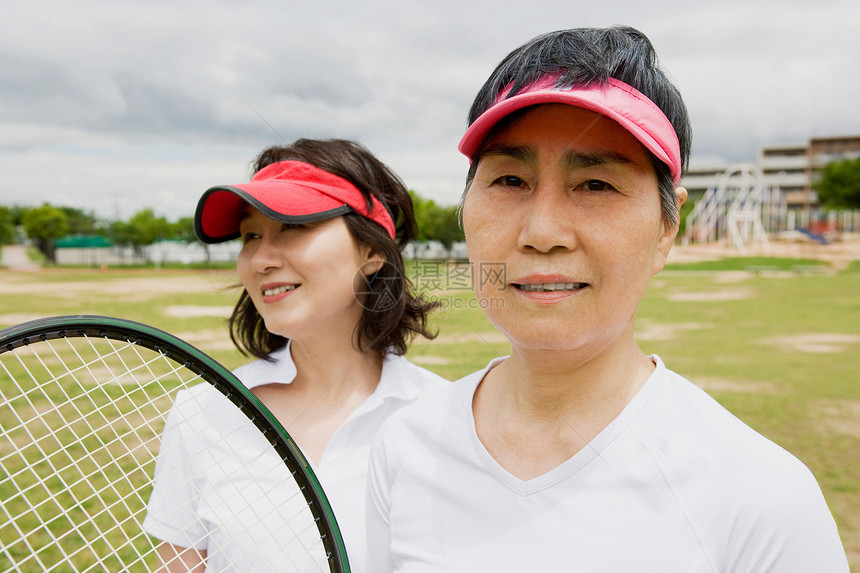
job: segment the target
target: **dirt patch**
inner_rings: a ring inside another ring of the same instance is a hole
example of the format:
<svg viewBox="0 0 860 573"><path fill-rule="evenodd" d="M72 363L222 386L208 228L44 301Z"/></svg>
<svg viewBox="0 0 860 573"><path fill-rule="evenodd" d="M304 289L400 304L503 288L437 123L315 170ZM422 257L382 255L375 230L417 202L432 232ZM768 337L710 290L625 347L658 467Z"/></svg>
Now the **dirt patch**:
<svg viewBox="0 0 860 573"><path fill-rule="evenodd" d="M847 351L850 346L860 344L860 336L852 334L834 333L810 333L798 335L773 337L761 341L786 352L800 352L826 354L831 353L841 353Z"/></svg>
<svg viewBox="0 0 860 573"><path fill-rule="evenodd" d="M747 271L719 271L714 274L713 281L720 284L731 284L745 281L750 279L754 274Z"/></svg>
<svg viewBox="0 0 860 573"><path fill-rule="evenodd" d="M822 403L818 409L822 417L823 424L828 428L836 432L849 435L853 437L860 438L860 401L838 400L833 400Z"/></svg>
<svg viewBox="0 0 860 573"><path fill-rule="evenodd" d="M210 317L229 318L233 310L231 306L205 306L183 305L167 306L162 312L167 316L183 318Z"/></svg>
<svg viewBox="0 0 860 573"><path fill-rule="evenodd" d="M21 324L29 321L45 317L41 314L13 313L9 314L0 315L0 325L7 325L9 326Z"/></svg>
<svg viewBox="0 0 860 573"><path fill-rule="evenodd" d="M449 359L440 356L428 355L410 355L409 358L413 363L425 365L445 365L450 363Z"/></svg>
<svg viewBox="0 0 860 573"><path fill-rule="evenodd" d="M99 286L99 292L103 294L122 296L127 301L145 301L158 296L179 293L200 293L213 292L225 288L230 283L224 282L223 278L217 279L207 276L187 276L161 277L155 276L111 281Z"/></svg>
<svg viewBox="0 0 860 573"><path fill-rule="evenodd" d="M434 340L428 340L424 338L416 338L413 344L459 344L473 342L483 342L489 344L502 344L509 343L509 339L501 333L496 331L488 332L480 332L456 334L445 334L443 330Z"/></svg>
<svg viewBox="0 0 860 573"><path fill-rule="evenodd" d="M832 271L840 271L847 267L851 261L860 260L860 235L846 235L840 240L827 245L822 245L809 241L789 241L771 240L767 245L749 246L743 256L806 258L825 261L832 265ZM733 246L725 242L716 243L685 245L675 245L669 255L669 262L676 263L681 263L718 260L723 258L741 256L740 252Z"/></svg>
<svg viewBox="0 0 860 573"><path fill-rule="evenodd" d="M228 287L233 283L228 276L207 274L193 275L156 274L146 276L118 279L108 279L100 282L86 281L66 281L58 282L50 281L40 282L32 280L32 275L6 275L0 285L0 295L29 294L50 294L57 297L68 298L76 297L96 291L100 294L121 295L133 300L149 298L153 296L183 292L210 292Z"/></svg>
<svg viewBox="0 0 860 573"><path fill-rule="evenodd" d="M667 299L676 302L716 302L751 299L756 297L757 293L754 289L746 287L741 287L737 288L730 288L713 291L689 292L680 292L667 295Z"/></svg>
<svg viewBox="0 0 860 573"><path fill-rule="evenodd" d="M83 281L70 281L59 283L15 280L21 275L13 277L4 277L4 281L0 282L0 295L50 294L55 297L62 298L72 298L80 296L83 293L92 292L94 287L94 283ZM32 278L32 274L27 278ZM103 283L106 285L110 283Z"/></svg>
<svg viewBox="0 0 860 573"><path fill-rule="evenodd" d="M205 352L223 351L236 349L229 337L226 325L223 329L213 329L174 333L175 336Z"/></svg>
<svg viewBox="0 0 860 573"><path fill-rule="evenodd" d="M706 391L761 394L776 394L780 392L778 388L775 384L768 382L731 380L702 378L694 380L695 384Z"/></svg>
<svg viewBox="0 0 860 573"><path fill-rule="evenodd" d="M672 340L684 332L694 330L700 330L708 326L700 323L664 323L649 321L638 321L636 327L636 339L640 340L655 341L659 341Z"/></svg>

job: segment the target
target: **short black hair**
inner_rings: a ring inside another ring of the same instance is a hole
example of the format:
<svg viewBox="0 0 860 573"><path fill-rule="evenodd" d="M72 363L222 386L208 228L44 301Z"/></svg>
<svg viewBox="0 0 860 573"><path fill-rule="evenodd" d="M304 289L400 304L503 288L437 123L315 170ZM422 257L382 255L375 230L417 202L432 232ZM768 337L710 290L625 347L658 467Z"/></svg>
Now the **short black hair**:
<svg viewBox="0 0 860 573"><path fill-rule="evenodd" d="M687 170L692 136L692 131L686 106L678 90L658 65L657 55L651 42L642 32L628 26L616 26L605 28L587 28L560 30L538 36L508 54L498 65L477 93L468 115L469 126L494 104L499 94L511 87L507 97L512 97L525 87L548 75L559 75L558 85L566 87L604 85L612 78L622 81L640 91L660 108L673 126L680 144L682 171ZM650 153L657 177L664 221L673 226L677 225L678 211L674 181L669 167ZM482 149L478 149L470 167L466 183L466 190L473 180Z"/></svg>

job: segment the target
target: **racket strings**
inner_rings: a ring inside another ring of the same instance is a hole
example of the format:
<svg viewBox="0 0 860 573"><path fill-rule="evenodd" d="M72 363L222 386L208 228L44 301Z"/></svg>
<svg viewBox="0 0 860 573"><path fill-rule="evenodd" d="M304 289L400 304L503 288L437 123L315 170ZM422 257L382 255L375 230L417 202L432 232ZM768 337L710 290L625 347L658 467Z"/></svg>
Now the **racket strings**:
<svg viewBox="0 0 860 573"><path fill-rule="evenodd" d="M257 432L249 432L245 418L221 411L219 428L215 431L211 426L213 406L208 397L198 395L211 392L196 392L177 397L178 412L182 421L182 427L170 427L170 434L181 439L163 444L158 479L171 480L159 489L184 493L179 504L170 504L164 513L154 512L156 517L169 524L182 523L190 519L199 521L184 528L184 537L175 541L178 546L197 547L209 534L207 522L198 520L201 513L215 521L226 521L217 514L228 507L232 518L239 524L232 529L233 534L244 538L222 540L207 558L221 563L221 567L248 570L248 561L236 559L246 550L240 548L244 543L257 548L270 547L250 558L263 571L304 571L329 570L326 561L328 556L322 544L316 521L309 513L307 503L293 479L293 474L270 449L266 440ZM235 484L229 478L230 474L241 473L237 466L255 467L265 478L262 482ZM280 560L265 560L272 552L280 556ZM318 557L310 565L307 557L313 553ZM255 529L255 524L266 524L266 530ZM281 549L272 550L271 545L283 545ZM172 557L179 563L181 555ZM255 536L246 535L251 530Z"/></svg>
<svg viewBox="0 0 860 573"><path fill-rule="evenodd" d="M136 488L120 492L116 482L98 478L113 466L123 464L126 456L135 455L137 447L129 448L117 429L116 414L123 411L99 384L94 368L100 365L111 371L110 358L121 354L115 346L112 354L88 341L88 349L94 358L85 358L76 345L86 339L67 339L65 348L57 349L54 342L39 343L40 353L32 346L13 355L24 376L14 376L4 361L3 371L14 384L17 396L10 411L17 424L18 436L11 451L19 458L20 464L11 464L10 454L2 458L4 468L20 466L20 470L4 479L4 494L10 481L24 486L3 501L4 511L18 534L15 538L27 550L18 565L33 561L46 570L50 564L39 555L50 550L61 555L62 560L71 563L91 548L77 541L82 531L98 529L109 520L114 524L106 528L103 534L111 536L114 549L120 537L125 539L118 547L134 541L132 536L121 533L134 522L132 506L146 503ZM45 521L38 533L46 540L37 548L28 540L35 535L31 531L26 533L17 525L35 519ZM124 375L113 371L107 383L114 383ZM69 501L57 495L57 491L74 494ZM6 511L6 507L16 507L21 510L16 514ZM130 427L129 431L141 436L139 428ZM4 439L13 434L4 427ZM6 553L15 553L15 546L6 548ZM127 500L128 496L136 497L130 505Z"/></svg>
<svg viewBox="0 0 860 573"><path fill-rule="evenodd" d="M128 340L80 336L38 342L0 354L0 411L3 421L0 437L0 495L2 499L0 570L150 571L158 567L158 546L164 547L158 519L176 530L170 540L180 552L161 551L168 563L182 563L185 548L204 547L206 562L217 562L219 569L243 571L262 570L329 571L328 555L308 505L288 468L248 417L183 362ZM237 531L254 532L224 539L215 548L211 546L214 525L226 511ZM170 497L169 510L158 516L152 487L161 479L166 485L159 489L183 495ZM247 467L259 468L263 484L236 482L233 476L248 475Z"/></svg>

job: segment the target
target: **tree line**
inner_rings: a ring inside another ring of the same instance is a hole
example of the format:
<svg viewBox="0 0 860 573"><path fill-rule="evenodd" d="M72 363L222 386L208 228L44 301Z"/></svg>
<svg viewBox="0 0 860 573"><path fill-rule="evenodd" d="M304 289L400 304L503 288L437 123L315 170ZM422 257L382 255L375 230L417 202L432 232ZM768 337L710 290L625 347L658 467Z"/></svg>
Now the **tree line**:
<svg viewBox="0 0 860 573"><path fill-rule="evenodd" d="M51 261L55 260L55 244L58 239L71 235L91 235L105 237L114 245L133 248L138 253L146 246L160 240L195 241L192 217L184 217L172 222L148 208L135 213L127 221L99 219L94 213L67 206L53 206L47 203L37 207L14 206L0 206L0 244L10 244L29 239ZM860 157L830 163L821 170L819 179L815 184L821 206L836 209L860 209ZM440 205L411 191L418 230L417 241L438 241L449 251L454 243L464 240L457 207Z"/></svg>
<svg viewBox="0 0 860 573"><path fill-rule="evenodd" d="M174 240L188 243L196 241L193 226L193 217L184 217L171 221L148 208L138 211L126 221L101 219L93 213L76 208L45 203L38 207L18 206L0 206L0 244L13 244L29 240L41 251L48 261L55 261L56 242L60 239L70 236L102 236L114 245L133 248L138 254L145 247L161 240ZM437 240L449 250L454 243L463 239L456 207L442 206L411 191L418 228L417 241Z"/></svg>
<svg viewBox="0 0 860 573"><path fill-rule="evenodd" d="M860 209L860 157L827 163L821 171L819 180L815 185L818 195L819 202L825 206L837 209Z"/></svg>

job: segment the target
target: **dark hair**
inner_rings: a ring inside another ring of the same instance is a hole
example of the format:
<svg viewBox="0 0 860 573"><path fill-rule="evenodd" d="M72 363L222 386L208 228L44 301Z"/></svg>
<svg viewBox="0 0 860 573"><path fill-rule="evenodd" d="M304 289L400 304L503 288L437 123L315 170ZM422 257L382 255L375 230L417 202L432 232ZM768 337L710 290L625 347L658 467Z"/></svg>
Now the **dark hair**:
<svg viewBox="0 0 860 573"><path fill-rule="evenodd" d="M660 108L672 124L679 139L682 167L685 172L688 164L692 135L688 113L680 93L658 66L656 53L650 40L635 28L618 26L607 28L587 28L555 31L535 38L511 52L498 65L479 91L471 107L468 117L469 126L493 105L498 95L512 84L508 97L514 96L524 87L547 75L561 74L557 85L567 87L605 84L610 77L624 82L641 92ZM678 209L674 182L669 167L649 152L656 173L664 222L672 226L678 225ZM466 191L472 181L483 149L481 147L472 159L466 182ZM492 130L485 139L485 144L499 130Z"/></svg>
<svg viewBox="0 0 860 573"><path fill-rule="evenodd" d="M385 261L380 269L366 283L362 301L363 311L356 328L358 348L365 352L365 346L382 357L389 353L404 354L411 339L417 334L430 338L436 337L427 328L427 315L440 304L427 301L412 292L412 286L406 275L401 251L416 234L416 226L411 197L401 179L358 142L336 139L324 140L300 139L289 145L272 146L263 150L253 162L253 173L273 163L286 160L302 161L348 180L362 192L370 209L373 194L390 213L395 224L396 236L394 241L382 226L356 213L348 213L342 216L355 242L368 247ZM244 288L229 320L231 338L241 353L268 360L271 353L286 346L287 339L269 331L247 292Z"/></svg>

